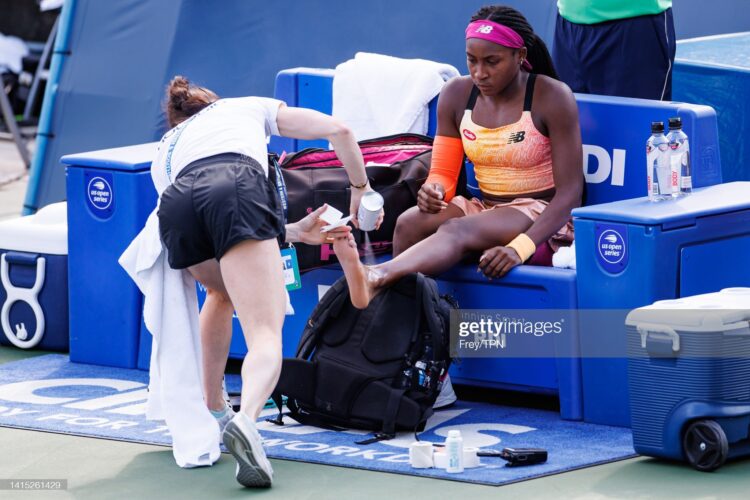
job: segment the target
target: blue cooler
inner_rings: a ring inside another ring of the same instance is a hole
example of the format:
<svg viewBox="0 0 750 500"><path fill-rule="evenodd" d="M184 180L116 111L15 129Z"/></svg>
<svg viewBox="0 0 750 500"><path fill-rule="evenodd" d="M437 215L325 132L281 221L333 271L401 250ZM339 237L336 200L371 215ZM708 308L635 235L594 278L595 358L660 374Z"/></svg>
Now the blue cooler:
<svg viewBox="0 0 750 500"><path fill-rule="evenodd" d="M750 261L744 254L750 243L750 182L733 182L696 189L691 196L657 203L639 198L578 208L573 211L575 225L578 309L595 312L605 310L617 314L617 319L603 328L593 312L579 315L579 335L582 359L584 422L628 427L631 421L628 395L625 318L629 310L649 305L657 301L703 294L729 287L750 286Z"/></svg>
<svg viewBox="0 0 750 500"><path fill-rule="evenodd" d="M135 368L137 364L143 300L142 294L118 262L120 256L143 227L148 216L156 205L157 198L150 172L151 162L156 153L158 142L64 156L61 160L67 167L67 187L69 234L70 306L70 358L72 362L127 368Z"/></svg>
<svg viewBox="0 0 750 500"><path fill-rule="evenodd" d="M728 288L719 292L656 302L652 305L633 310L626 318L627 331L629 383L634 447L637 452L649 456L688 461L698 470L711 471L722 465L727 459L750 454L750 309L750 288Z"/></svg>
<svg viewBox="0 0 750 500"><path fill-rule="evenodd" d="M68 327L67 228L66 202L46 206L34 215L0 222L0 331L0 344L13 345L25 349L35 348L59 351L68 351Z"/></svg>

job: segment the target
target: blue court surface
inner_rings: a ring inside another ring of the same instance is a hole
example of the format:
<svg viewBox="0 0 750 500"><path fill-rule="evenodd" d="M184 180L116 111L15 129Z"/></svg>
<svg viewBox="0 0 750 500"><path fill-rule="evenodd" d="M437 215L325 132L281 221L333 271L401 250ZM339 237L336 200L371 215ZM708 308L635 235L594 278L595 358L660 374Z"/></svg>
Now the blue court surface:
<svg viewBox="0 0 750 500"><path fill-rule="evenodd" d="M633 457L632 438L628 429L561 420L556 412L479 403L461 403L437 412L420 435L421 440L442 442L450 429L461 429L466 447L498 449L502 448L545 447L549 453L548 462L536 466L509 468L502 459L482 457L480 467L465 470L464 474L449 474L440 469L412 469L408 462L408 446L415 439L412 433L403 433L393 440L367 445L356 445L368 433L361 431L336 432L297 424L287 418L283 428L263 421L259 426L270 457L298 461L493 485L499 485ZM170 445L171 441L164 422L145 420L147 373L137 370L110 368L72 363L64 355L47 355L0 365L0 426L12 427L151 444ZM238 376L228 380L229 391L239 388ZM263 412L263 417L275 414L275 408Z"/></svg>

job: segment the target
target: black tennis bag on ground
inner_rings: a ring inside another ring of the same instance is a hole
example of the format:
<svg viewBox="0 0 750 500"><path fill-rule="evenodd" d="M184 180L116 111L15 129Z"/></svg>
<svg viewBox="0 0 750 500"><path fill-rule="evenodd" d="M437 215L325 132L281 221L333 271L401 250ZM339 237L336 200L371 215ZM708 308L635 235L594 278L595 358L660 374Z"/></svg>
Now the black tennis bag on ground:
<svg viewBox="0 0 750 500"><path fill-rule="evenodd" d="M331 429L356 428L377 431L376 437L358 444L364 444L392 437L397 430L420 431L432 412L432 407L441 389L442 380L450 365L449 346L450 309L456 307L451 299L440 295L434 280L417 273L408 275L395 284L376 295L366 309L358 310L352 306L345 278L341 278L331 287L315 308L302 335L295 358L284 359L280 379L273 396L281 412L272 422L282 425L281 403L282 395L287 396L289 415L300 423Z"/></svg>

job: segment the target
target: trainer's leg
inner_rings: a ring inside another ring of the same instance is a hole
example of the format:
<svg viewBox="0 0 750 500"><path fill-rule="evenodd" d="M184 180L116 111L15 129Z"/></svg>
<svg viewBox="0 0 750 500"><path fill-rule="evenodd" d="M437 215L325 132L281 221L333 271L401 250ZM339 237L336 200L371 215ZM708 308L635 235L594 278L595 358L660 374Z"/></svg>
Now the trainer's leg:
<svg viewBox="0 0 750 500"><path fill-rule="evenodd" d="M430 275L437 275L449 269L470 252L482 251L497 245L504 245L531 226L532 220L517 210L510 208L499 208L473 215L450 219L440 227L436 233L411 247L393 259L380 265L369 267L362 265L354 248L345 239L337 239L334 243L334 249L345 273L353 305L358 308L365 308L379 289L388 286L407 274L414 272L420 272Z"/></svg>
<svg viewBox="0 0 750 500"><path fill-rule="evenodd" d="M226 289L237 313L243 330L248 350L242 368L242 383L241 411L255 421L277 383L281 368L282 354L281 334L286 307L286 297L280 252L277 241L274 239L261 241L247 240L237 244L224 254L220 261L221 272Z"/></svg>
<svg viewBox="0 0 750 500"><path fill-rule="evenodd" d="M225 409L225 403L223 397L222 384L232 336L232 317L234 309L223 282L218 261L214 259L210 259L187 269L206 289L206 298L199 316L203 366L203 380L206 403L210 410L219 411Z"/></svg>
<svg viewBox="0 0 750 500"><path fill-rule="evenodd" d="M447 208L435 214L427 213L421 211L415 206L402 213L397 220L394 232L393 243L393 256L397 256L410 247L435 233L440 226L448 220L453 218L465 216L464 212L454 204L449 204Z"/></svg>

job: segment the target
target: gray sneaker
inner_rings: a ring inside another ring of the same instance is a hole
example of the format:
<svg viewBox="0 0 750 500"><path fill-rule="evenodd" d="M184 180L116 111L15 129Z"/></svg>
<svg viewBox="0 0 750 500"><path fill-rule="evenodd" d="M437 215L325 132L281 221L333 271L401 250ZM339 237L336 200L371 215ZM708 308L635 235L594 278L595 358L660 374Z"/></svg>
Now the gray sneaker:
<svg viewBox="0 0 750 500"><path fill-rule="evenodd" d="M273 479L273 469L265 454L260 436L252 419L243 413L239 413L227 424L223 434L223 443L232 454L237 461L236 478L239 483L246 487L270 487Z"/></svg>

